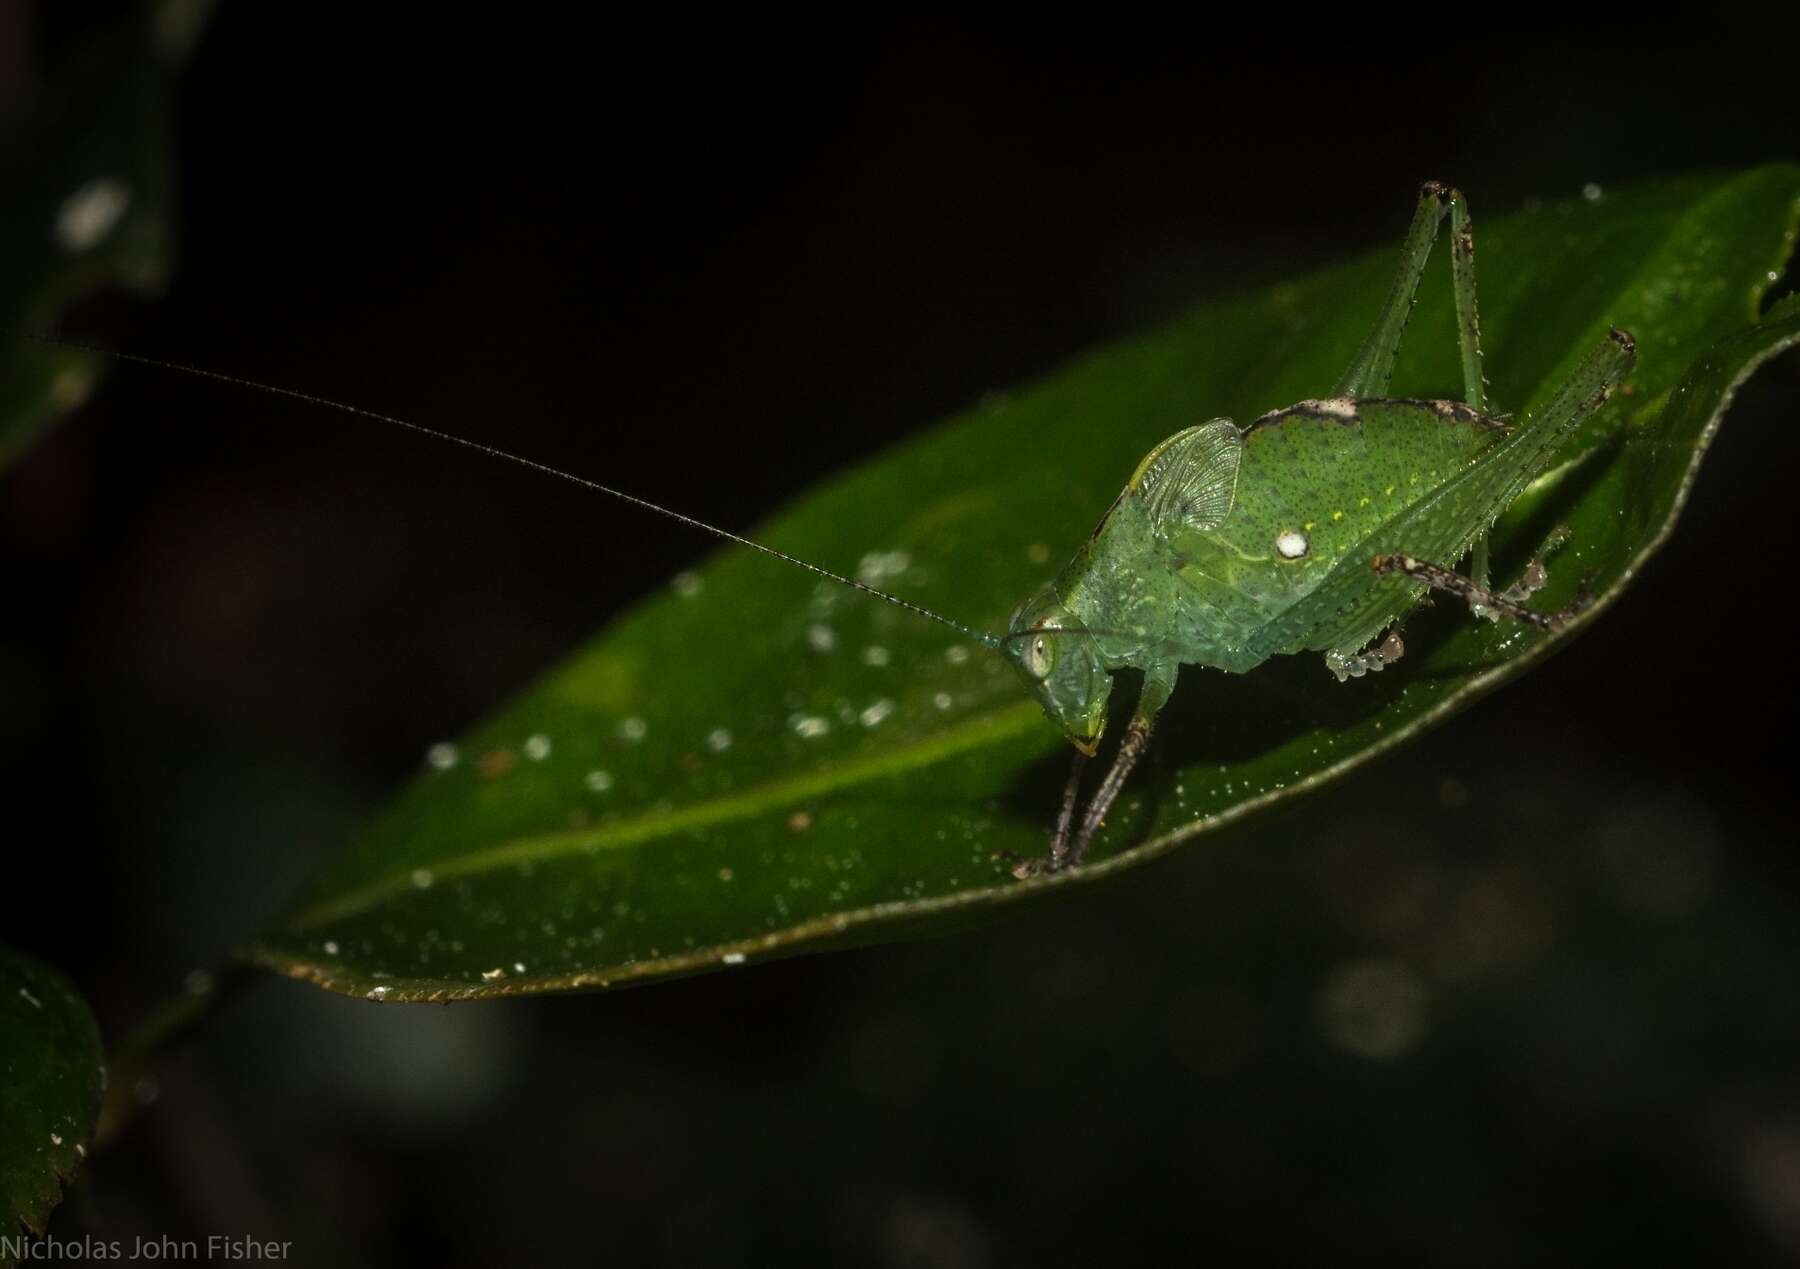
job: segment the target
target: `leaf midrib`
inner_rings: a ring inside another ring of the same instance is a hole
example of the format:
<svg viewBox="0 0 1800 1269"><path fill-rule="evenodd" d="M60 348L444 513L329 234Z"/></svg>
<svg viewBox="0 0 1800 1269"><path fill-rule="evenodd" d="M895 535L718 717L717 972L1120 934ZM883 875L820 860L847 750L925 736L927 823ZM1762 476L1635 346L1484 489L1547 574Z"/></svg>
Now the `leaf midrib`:
<svg viewBox="0 0 1800 1269"><path fill-rule="evenodd" d="M589 828L531 835L419 865L431 872L433 884L529 863L629 847L691 829L754 816L870 780L931 765L955 755L1021 733L1041 723L1041 712L1034 701L1022 700L998 710L977 715L913 743L867 758L792 777L770 781L735 793L664 811L650 811ZM358 914L389 896L416 891L413 867L391 872L335 897L299 909L283 923L288 931L305 930Z"/></svg>

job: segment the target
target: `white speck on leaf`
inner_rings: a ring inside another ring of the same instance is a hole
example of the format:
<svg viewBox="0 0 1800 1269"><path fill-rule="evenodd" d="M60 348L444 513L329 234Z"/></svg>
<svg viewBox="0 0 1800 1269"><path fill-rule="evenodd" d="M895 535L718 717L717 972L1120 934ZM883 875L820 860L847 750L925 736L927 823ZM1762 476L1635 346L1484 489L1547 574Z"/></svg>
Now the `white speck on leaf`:
<svg viewBox="0 0 1800 1269"><path fill-rule="evenodd" d="M871 552L864 555L857 565L856 579L865 585L876 586L904 574L911 564L910 554L902 549L885 552Z"/></svg>

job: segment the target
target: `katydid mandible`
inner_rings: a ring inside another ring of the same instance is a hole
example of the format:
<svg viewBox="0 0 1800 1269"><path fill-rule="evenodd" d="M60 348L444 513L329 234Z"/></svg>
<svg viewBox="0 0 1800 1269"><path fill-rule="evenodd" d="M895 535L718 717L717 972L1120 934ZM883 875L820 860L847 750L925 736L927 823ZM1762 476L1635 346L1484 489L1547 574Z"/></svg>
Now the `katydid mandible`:
<svg viewBox="0 0 1800 1269"><path fill-rule="evenodd" d="M1329 394L1268 413L1242 428L1222 417L1177 432L1147 454L1090 536L1055 580L1016 608L1005 635L986 633L842 574L616 488L408 420L235 376L48 336L41 339L319 405L414 431L566 480L752 549L952 628L1007 659L1077 750L1047 855L1010 861L1018 879L1078 868L1149 738L1184 663L1244 674L1275 655L1318 651L1339 681L1382 669L1404 653L1398 625L1435 588L1465 599L1475 615L1555 630L1576 615L1582 603L1545 613L1524 604L1546 577L1540 558L1503 591L1486 585L1486 532L1582 421L1595 412L1634 365L1630 335L1613 328L1535 415L1516 423L1490 410L1483 382L1470 218L1461 192L1431 181L1423 186L1395 279L1371 333ZM1450 220L1453 286L1464 389L1463 401L1396 399L1386 393L1425 265L1446 217ZM1140 670L1143 688L1109 769L1084 807L1079 798L1085 761L1098 751L1115 671ZM1454 570L1463 556L1472 556L1469 575Z"/></svg>

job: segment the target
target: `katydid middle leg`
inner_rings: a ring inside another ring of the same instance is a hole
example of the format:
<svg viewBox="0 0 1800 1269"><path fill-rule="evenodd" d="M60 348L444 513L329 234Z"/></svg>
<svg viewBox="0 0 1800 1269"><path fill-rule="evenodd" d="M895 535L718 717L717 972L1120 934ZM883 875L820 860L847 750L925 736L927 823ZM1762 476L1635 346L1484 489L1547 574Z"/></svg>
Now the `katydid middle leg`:
<svg viewBox="0 0 1800 1269"><path fill-rule="evenodd" d="M1436 589L1464 598L1473 610L1497 618L1502 616L1545 631L1557 631L1587 608L1591 601L1584 592L1562 609L1544 613L1527 607L1522 600L1544 585L1545 577L1541 560L1534 559L1519 584L1498 593L1478 584L1452 569L1404 554L1374 556L1370 565L1377 574L1402 574Z"/></svg>

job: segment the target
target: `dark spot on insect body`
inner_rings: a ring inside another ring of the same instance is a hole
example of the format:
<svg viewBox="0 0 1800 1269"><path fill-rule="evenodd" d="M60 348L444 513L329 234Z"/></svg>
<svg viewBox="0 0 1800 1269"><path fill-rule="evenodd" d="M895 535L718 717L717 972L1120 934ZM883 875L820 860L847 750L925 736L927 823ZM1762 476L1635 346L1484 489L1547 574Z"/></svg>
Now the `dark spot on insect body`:
<svg viewBox="0 0 1800 1269"><path fill-rule="evenodd" d="M1635 339L1630 333L1615 327L1610 329L1608 337L1628 354L1634 354L1636 350Z"/></svg>

